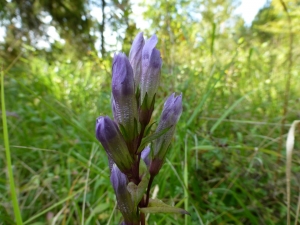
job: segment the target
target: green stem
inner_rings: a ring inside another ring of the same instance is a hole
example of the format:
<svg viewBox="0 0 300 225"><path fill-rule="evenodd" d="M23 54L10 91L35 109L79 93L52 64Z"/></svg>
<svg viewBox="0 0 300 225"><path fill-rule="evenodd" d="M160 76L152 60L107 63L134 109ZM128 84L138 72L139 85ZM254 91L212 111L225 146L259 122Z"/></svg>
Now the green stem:
<svg viewBox="0 0 300 225"><path fill-rule="evenodd" d="M147 207L149 203L150 194L150 190L155 176L151 175L150 178L147 189L146 198L146 200L145 207Z"/></svg>
<svg viewBox="0 0 300 225"><path fill-rule="evenodd" d="M10 150L8 132L6 116L5 98L4 95L4 77L3 72L2 70L1 77L1 93L2 111L3 131L5 149L6 155L7 169L9 178L9 182L13 207L17 225L21 225L23 224L21 215L18 202L17 197L14 180L12 167Z"/></svg>

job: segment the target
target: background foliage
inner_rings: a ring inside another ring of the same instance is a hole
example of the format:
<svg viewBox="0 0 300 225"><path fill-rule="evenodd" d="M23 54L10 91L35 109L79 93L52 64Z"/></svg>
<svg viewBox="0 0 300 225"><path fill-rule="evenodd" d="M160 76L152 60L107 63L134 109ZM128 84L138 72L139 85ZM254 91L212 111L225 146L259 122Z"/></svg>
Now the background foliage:
<svg viewBox="0 0 300 225"><path fill-rule="evenodd" d="M183 93L184 110L165 166L155 181L157 197L185 209L191 213L190 217L167 215L149 215L148 224L286 224L285 155L284 145L289 124L299 118L299 51L300 2L296 0L272 0L258 13L251 26L246 26L241 18L233 13L239 2L232 0L221 1L205 0L170 0L166 1L148 1L142 4L144 9L143 18L150 27L143 32L148 36L155 32L159 39L158 47L163 57L162 82L159 90L154 118L158 119L166 94L176 90ZM94 122L99 115L111 115L110 96L111 54L122 45L122 51L128 53L131 42L138 30L130 1L103 0L99 1L45 1L19 0L0 3L1 25L6 27L6 36L0 47L6 99L6 109L14 176L22 217L24 224L117 224L119 220L112 188L109 182L109 173L105 153L94 137ZM0 146L0 224L14 224L14 216L11 202L2 132L1 127ZM296 143L292 171L292 191L291 214L292 222L296 220L299 186L299 144ZM52 40L48 32L48 27L54 27L63 41ZM37 41L42 39L51 43L49 48L38 47ZM90 13L96 6L102 14L100 21ZM117 40L111 45L111 39Z"/></svg>

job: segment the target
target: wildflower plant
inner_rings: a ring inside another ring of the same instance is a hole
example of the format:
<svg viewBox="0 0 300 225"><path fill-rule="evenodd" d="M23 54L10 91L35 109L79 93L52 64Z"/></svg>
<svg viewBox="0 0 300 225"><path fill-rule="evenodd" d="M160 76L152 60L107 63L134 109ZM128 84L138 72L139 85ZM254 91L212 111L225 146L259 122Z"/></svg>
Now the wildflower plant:
<svg viewBox="0 0 300 225"><path fill-rule="evenodd" d="M167 152L175 131L175 127L182 113L182 95L171 94L165 101L161 117L155 132L150 134L153 123L150 123L155 101L157 89L159 84L162 61L159 50L155 48L158 40L155 34L145 41L142 33L139 33L134 40L130 51L129 60L124 53L115 54L112 67L112 98L111 102L113 114L113 120L106 116L100 116L96 121L96 136L106 151L108 158L110 170L110 179L116 196L118 207L123 216L122 225L141 225L145 224L145 213L175 213L188 214L185 210L169 206L157 199L150 199L150 191L153 180L162 167L166 157Z"/></svg>

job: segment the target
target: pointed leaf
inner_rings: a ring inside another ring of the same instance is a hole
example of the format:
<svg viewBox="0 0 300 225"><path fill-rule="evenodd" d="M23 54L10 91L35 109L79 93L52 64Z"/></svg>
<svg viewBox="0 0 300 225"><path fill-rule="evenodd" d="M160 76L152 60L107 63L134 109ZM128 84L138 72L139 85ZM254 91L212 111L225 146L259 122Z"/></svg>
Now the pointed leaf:
<svg viewBox="0 0 300 225"><path fill-rule="evenodd" d="M134 137L137 137L139 132L138 122L136 118L134 118Z"/></svg>
<svg viewBox="0 0 300 225"><path fill-rule="evenodd" d="M186 214L190 215L188 212L183 209L171 206L168 205L164 203L160 200L156 199L150 199L148 207L144 208L140 208L140 211L144 213L173 213L182 214Z"/></svg>
<svg viewBox="0 0 300 225"><path fill-rule="evenodd" d="M142 175L142 178L139 184L137 185L132 182L131 182L127 185L127 189L130 193L133 201L136 206L138 205L145 193L146 189L147 189L150 177L146 164L141 159L140 164L140 168L139 168Z"/></svg>
<svg viewBox="0 0 300 225"><path fill-rule="evenodd" d="M167 132L172 126L168 127L158 132L156 132L149 136L144 138L142 141L142 142L138 150L138 153L140 153L145 147L148 143L158 138Z"/></svg>
<svg viewBox="0 0 300 225"><path fill-rule="evenodd" d="M120 128L121 133L126 141L127 139L128 141L128 135L125 128L122 124L118 124L119 126L119 130Z"/></svg>
<svg viewBox="0 0 300 225"><path fill-rule="evenodd" d="M143 136L146 136L150 133L152 126L157 122L152 122L154 123L149 124L146 126L144 134L146 134Z"/></svg>

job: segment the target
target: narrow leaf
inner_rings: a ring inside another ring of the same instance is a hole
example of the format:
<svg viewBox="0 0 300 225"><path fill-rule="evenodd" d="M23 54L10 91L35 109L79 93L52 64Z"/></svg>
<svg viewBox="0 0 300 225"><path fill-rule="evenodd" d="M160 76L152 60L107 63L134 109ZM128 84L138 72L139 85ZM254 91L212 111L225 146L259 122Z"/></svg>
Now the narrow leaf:
<svg viewBox="0 0 300 225"><path fill-rule="evenodd" d="M18 201L16 188L15 185L13 171L13 167L11 157L10 147L8 130L6 112L5 98L4 91L4 75L2 70L1 75L1 92L2 112L3 132L4 144L5 148L6 160L8 176L10 190L12 203L15 217L17 225L22 225L23 223L21 214Z"/></svg>
<svg viewBox="0 0 300 225"><path fill-rule="evenodd" d="M129 137L124 126L121 124L117 124L119 125L119 129L123 136L126 141L127 139L128 141Z"/></svg>
<svg viewBox="0 0 300 225"><path fill-rule="evenodd" d="M147 136L150 132L152 127L156 122L153 122L153 123L147 125L144 133L145 135L143 136Z"/></svg>
<svg viewBox="0 0 300 225"><path fill-rule="evenodd" d="M171 126L169 127L168 127L158 132L156 132L153 134L147 137L145 137L142 141L142 142L138 150L138 153L140 153L145 147L148 143L158 138L167 132L172 126Z"/></svg>
<svg viewBox="0 0 300 225"><path fill-rule="evenodd" d="M252 91L243 96L231 105L223 114L217 121L210 130L211 135L220 124L233 110L237 105L241 102L249 95L254 91Z"/></svg>
<svg viewBox="0 0 300 225"><path fill-rule="evenodd" d="M144 208L140 208L140 211L144 213L168 213L185 214L190 215L188 212L183 209L171 206L168 205L164 203L160 200L156 199L150 199L148 207Z"/></svg>

